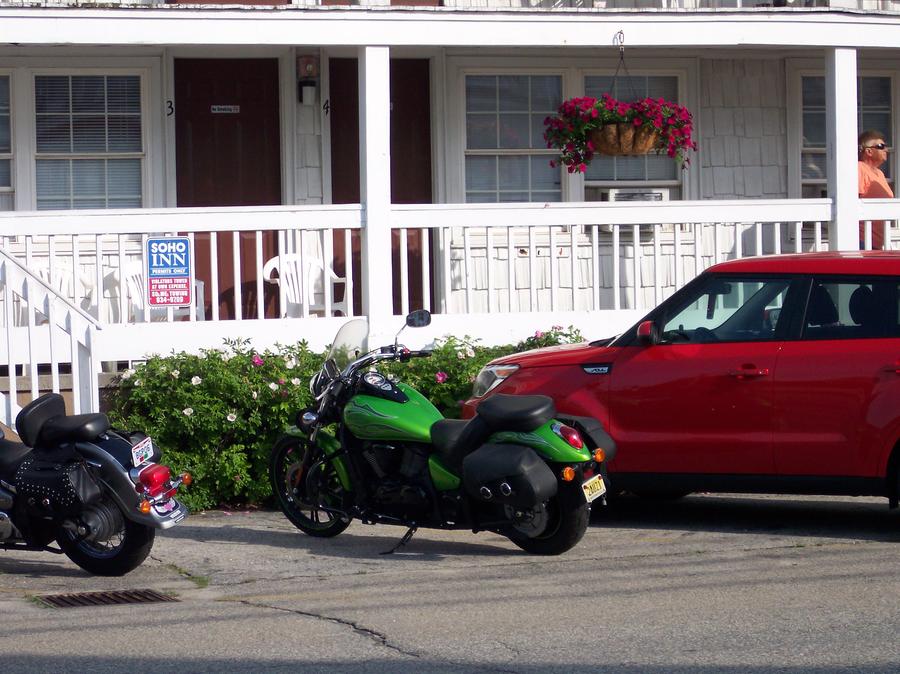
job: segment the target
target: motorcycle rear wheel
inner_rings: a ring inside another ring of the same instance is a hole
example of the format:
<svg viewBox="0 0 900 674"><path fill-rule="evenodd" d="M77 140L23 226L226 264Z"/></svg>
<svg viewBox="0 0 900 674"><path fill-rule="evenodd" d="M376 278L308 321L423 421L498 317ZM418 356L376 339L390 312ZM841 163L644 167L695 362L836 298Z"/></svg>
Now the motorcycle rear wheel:
<svg viewBox="0 0 900 674"><path fill-rule="evenodd" d="M535 536L528 536L525 532L512 528L505 533L512 542L528 553L542 555L559 555L569 550L577 544L585 534L589 522L590 508L587 502L573 498L561 498L557 495L546 504L547 520L543 531Z"/></svg>
<svg viewBox="0 0 900 674"><path fill-rule="evenodd" d="M59 546L70 560L89 573L101 576L122 576L140 566L150 553L155 539L155 529L134 522L123 517L123 525L117 532L104 541L78 540L72 532L61 527L57 539Z"/></svg>
<svg viewBox="0 0 900 674"><path fill-rule="evenodd" d="M271 452L269 471L271 485L279 507L291 523L306 534L316 537L333 537L344 531L350 524L350 520L320 507L322 503L337 505L342 491L337 475L329 463L324 461L324 453L302 438L286 436L278 441ZM315 493L309 493L311 485Z"/></svg>

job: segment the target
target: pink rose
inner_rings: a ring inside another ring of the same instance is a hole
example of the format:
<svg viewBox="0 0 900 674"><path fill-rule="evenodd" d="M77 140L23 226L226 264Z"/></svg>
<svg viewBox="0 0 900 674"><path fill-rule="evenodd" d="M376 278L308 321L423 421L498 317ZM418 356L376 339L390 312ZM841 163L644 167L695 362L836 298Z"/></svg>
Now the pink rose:
<svg viewBox="0 0 900 674"><path fill-rule="evenodd" d="M440 371L435 374L435 379L437 383L441 384L446 382L448 378L447 372Z"/></svg>
<svg viewBox="0 0 900 674"><path fill-rule="evenodd" d="M252 363L255 367L259 367L263 365L264 361L258 354L254 354L252 358Z"/></svg>

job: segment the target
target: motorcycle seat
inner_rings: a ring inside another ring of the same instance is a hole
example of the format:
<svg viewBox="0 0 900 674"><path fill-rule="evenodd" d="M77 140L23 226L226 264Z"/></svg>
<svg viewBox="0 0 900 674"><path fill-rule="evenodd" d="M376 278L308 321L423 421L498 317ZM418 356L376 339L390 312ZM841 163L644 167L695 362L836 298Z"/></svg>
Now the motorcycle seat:
<svg viewBox="0 0 900 674"><path fill-rule="evenodd" d="M88 441L96 439L110 428L110 423L107 416L101 413L92 413L70 416L57 416L46 421L41 429L39 439L42 446L53 445L66 441Z"/></svg>
<svg viewBox="0 0 900 674"><path fill-rule="evenodd" d="M0 440L0 475L5 476L12 476L22 461L32 450L22 443L15 442L4 438Z"/></svg>
<svg viewBox="0 0 900 674"><path fill-rule="evenodd" d="M556 415L556 409L551 397L540 395L511 395L498 393L488 398L479 404L477 408L477 416L483 419L493 431L509 431L528 432L534 430L544 424Z"/></svg>
<svg viewBox="0 0 900 674"><path fill-rule="evenodd" d="M529 432L539 427L554 417L556 412L553 400L546 396L537 395L527 396L496 394L484 401L478 406L476 416L469 420L446 419L435 422L430 428L432 445L447 468L459 471L465 456L483 444L494 431Z"/></svg>

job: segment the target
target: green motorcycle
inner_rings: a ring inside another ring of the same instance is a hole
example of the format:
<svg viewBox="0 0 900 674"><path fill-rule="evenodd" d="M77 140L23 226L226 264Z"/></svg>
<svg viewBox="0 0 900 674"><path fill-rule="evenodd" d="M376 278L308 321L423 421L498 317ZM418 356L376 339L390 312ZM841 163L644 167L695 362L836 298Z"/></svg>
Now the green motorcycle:
<svg viewBox="0 0 900 674"><path fill-rule="evenodd" d="M331 537L343 532L354 518L368 524L382 523L406 526L409 530L394 549L408 542L418 527L498 532L529 553L550 555L563 553L578 543L587 529L591 504L606 494L604 458L612 443L598 422L587 418L557 419L553 401L545 396L494 395L480 404L476 416L468 420L445 419L432 403L408 385L393 381L373 368L381 362L430 356L428 351L411 351L396 343L366 353L361 350L369 331L366 320L347 321L337 334L320 371L312 379L309 386L318 404L298 414L297 423L275 445L270 456L270 480L281 510L298 529L315 537ZM423 310L407 315L406 326L419 327L430 324L431 314Z"/></svg>

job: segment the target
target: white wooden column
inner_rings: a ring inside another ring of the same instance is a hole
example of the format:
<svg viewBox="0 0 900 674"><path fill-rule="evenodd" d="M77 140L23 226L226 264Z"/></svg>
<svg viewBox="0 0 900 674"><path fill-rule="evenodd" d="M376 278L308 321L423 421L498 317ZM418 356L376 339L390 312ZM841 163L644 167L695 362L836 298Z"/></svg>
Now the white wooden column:
<svg viewBox="0 0 900 674"><path fill-rule="evenodd" d="M369 320L369 347L379 346L389 332L393 337L392 277L391 235L390 228L390 103L389 48L366 46L358 49L360 120L360 192L363 211L362 252L362 307Z"/></svg>
<svg viewBox="0 0 900 674"><path fill-rule="evenodd" d="M857 54L854 48L828 48L826 52L826 110L828 195L833 201L833 217L828 229L830 250L858 250L858 218L857 136Z"/></svg>

